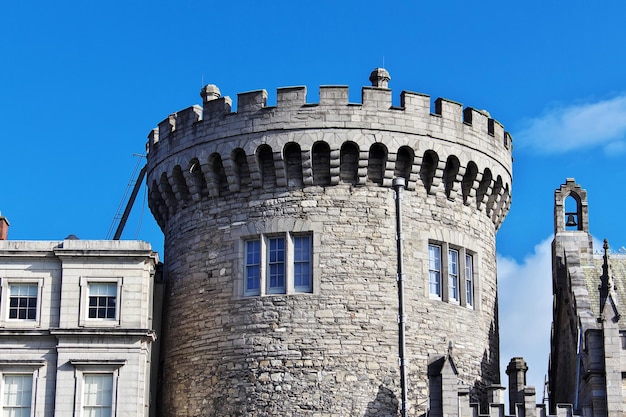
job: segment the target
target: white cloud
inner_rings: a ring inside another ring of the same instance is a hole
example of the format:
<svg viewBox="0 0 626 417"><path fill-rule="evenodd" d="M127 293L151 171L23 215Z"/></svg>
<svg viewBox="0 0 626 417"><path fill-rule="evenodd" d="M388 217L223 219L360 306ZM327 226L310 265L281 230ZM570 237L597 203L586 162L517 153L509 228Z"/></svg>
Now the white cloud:
<svg viewBox="0 0 626 417"><path fill-rule="evenodd" d="M522 148L531 148L539 152L552 153L560 153L594 147L602 147L609 156L626 152L626 93L610 99L589 103L549 109L544 115L526 120L522 124L522 128L514 133L515 144Z"/></svg>
<svg viewBox="0 0 626 417"><path fill-rule="evenodd" d="M524 357L529 367L527 374L527 385L535 386L538 404L542 400L544 379L548 369L550 334L552 314L551 244L552 236L535 246L533 253L528 255L521 264L515 260L498 255L499 304L501 381L504 386L508 386L508 378L505 372L506 367L512 357Z"/></svg>

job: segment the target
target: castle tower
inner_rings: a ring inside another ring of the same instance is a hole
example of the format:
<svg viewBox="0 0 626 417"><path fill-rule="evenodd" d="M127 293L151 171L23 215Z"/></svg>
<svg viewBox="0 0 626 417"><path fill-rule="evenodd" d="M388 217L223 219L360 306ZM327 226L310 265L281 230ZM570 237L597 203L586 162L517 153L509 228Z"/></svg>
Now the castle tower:
<svg viewBox="0 0 626 417"><path fill-rule="evenodd" d="M554 214L555 232L552 244L553 300L553 314L549 376L550 412L556 412L560 403L572 403L574 412L587 416L612 417L623 416L626 409L626 397L623 390L626 372L626 351L623 346L626 324L622 317L622 310L626 302L626 256L623 251L611 252L606 238L601 247L593 247L594 238L589 231L588 193L572 178L567 178L565 183L555 190L555 203Z"/></svg>
<svg viewBox="0 0 626 417"><path fill-rule="evenodd" d="M170 115L148 137L148 182L150 207L165 236L165 264L167 279L162 352L162 402L165 416L235 415L268 416L342 415L369 416L396 415L400 407L398 352L398 292L393 178L402 177L408 180L402 201L409 415L421 415L428 409L429 381L428 365L441 356L453 355L457 378L479 397L491 383L499 383L495 235L509 208L512 164L510 135L489 114L445 99L436 99L433 114L429 95L402 91L399 108L392 105L389 72L377 68L371 75L372 86L362 88L362 104L349 103L347 86L321 86L319 104L306 103L306 87L279 88L275 106L268 106L265 90L238 94L236 113L215 85L202 88L203 103Z"/></svg>

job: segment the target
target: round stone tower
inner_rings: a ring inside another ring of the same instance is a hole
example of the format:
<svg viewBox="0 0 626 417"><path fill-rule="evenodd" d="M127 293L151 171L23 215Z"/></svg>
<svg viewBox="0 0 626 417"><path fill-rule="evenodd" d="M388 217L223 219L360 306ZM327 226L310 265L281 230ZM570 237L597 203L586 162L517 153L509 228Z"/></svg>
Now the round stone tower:
<svg viewBox="0 0 626 417"><path fill-rule="evenodd" d="M150 207L165 235L165 266L167 279L162 340L162 404L164 416L363 416L396 415L401 406L399 354L397 260L394 177L406 178L406 190L402 192L404 299L409 415L423 415L442 383L432 365L443 358L450 359L457 379L479 397L491 383L499 383L495 235L511 204L511 138L489 114L445 99L435 99L433 113L428 95L402 91L399 108L392 105L388 71L376 68L370 76L372 86L362 88L362 103L349 103L346 86L321 86L319 103L306 103L306 87L279 88L276 105L268 107L266 90L238 94L236 113L214 84L202 88L203 103L170 115L148 136L148 182Z"/></svg>

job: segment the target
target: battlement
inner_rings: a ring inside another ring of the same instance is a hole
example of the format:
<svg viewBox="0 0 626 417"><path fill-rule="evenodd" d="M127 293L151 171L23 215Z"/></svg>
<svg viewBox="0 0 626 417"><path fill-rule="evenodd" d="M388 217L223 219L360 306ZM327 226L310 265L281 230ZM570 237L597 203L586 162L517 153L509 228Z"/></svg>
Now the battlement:
<svg viewBox="0 0 626 417"><path fill-rule="evenodd" d="M170 115L149 135L148 149L153 153L161 143L175 139L190 129L203 129L208 133L218 134L230 130L262 131L271 122L271 129L293 129L318 127L365 128L376 129L380 127L377 122L371 120L374 115L388 119L395 129L409 133L424 130L436 137L444 136L447 129L458 131L476 146L489 145L506 150L509 155L512 151L512 143L510 135L498 121L492 118L488 112L470 107L464 109L461 103L438 97L434 102L434 111L431 111L430 95L407 91L401 91L399 108L392 105L392 91L388 88L362 87L362 103L349 103L348 86L320 86L318 103L307 103L307 90L305 86L282 87L277 89L276 106L267 106L268 95L266 89L237 94L237 111L233 111L231 97L221 97L218 87L209 84L201 90L203 107L195 105Z"/></svg>
<svg viewBox="0 0 626 417"><path fill-rule="evenodd" d="M407 179L407 190L414 190L421 184L429 195L445 194L446 199L474 206L492 219L497 228L508 212L512 172L512 140L502 125L487 113L444 98L435 99L432 114L429 95L405 91L400 94L401 107L392 106L391 90L387 88L388 72L379 68L372 73L372 86L362 88L362 104L349 103L348 86L321 86L319 103L308 103L306 86L278 88L276 106L267 106L268 92L262 90L239 93L237 99L237 110L233 112L231 98L222 97L218 87L209 84L201 90L202 106L195 105L170 115L150 133L148 145L148 184L151 189L151 206L160 225L179 208L207 197L213 198L250 189L289 188L319 185L330 186L347 183L359 186L371 183L390 188L394 177L401 176Z"/></svg>
<svg viewBox="0 0 626 417"><path fill-rule="evenodd" d="M472 403L470 396L471 389L458 380L453 358L449 355L432 362L431 369L436 365L435 372L429 374L431 381L430 403L431 407L428 414L432 416L485 417L575 417L573 404L555 404L555 414L549 414L544 403L536 403L537 395L535 387L526 385L526 373L528 368L523 358L517 357L511 359L506 371L509 378L508 392L509 396L508 407L509 413L505 415L505 400L504 395L506 388L499 384L493 384L487 388L488 394L488 407L482 414L478 403Z"/></svg>

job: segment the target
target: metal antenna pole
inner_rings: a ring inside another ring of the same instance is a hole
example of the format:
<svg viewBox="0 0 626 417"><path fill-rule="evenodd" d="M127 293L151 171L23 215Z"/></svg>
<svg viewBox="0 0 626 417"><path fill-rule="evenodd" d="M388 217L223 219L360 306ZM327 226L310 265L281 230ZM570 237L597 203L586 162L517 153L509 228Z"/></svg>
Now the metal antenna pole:
<svg viewBox="0 0 626 417"><path fill-rule="evenodd" d="M138 192L142 184L147 169L147 165L145 165L140 171L132 192L114 236L112 240L118 240L120 239L127 220L136 198Z"/></svg>
<svg viewBox="0 0 626 417"><path fill-rule="evenodd" d="M398 177L393 180L393 187L395 191L396 219L397 262L398 303L399 348L400 378L402 397L401 401L402 403L401 416L408 417L408 406L407 373L408 363L406 357L405 322L404 301L404 284L403 261L403 242L402 223L401 208L402 194L406 183L404 178Z"/></svg>

